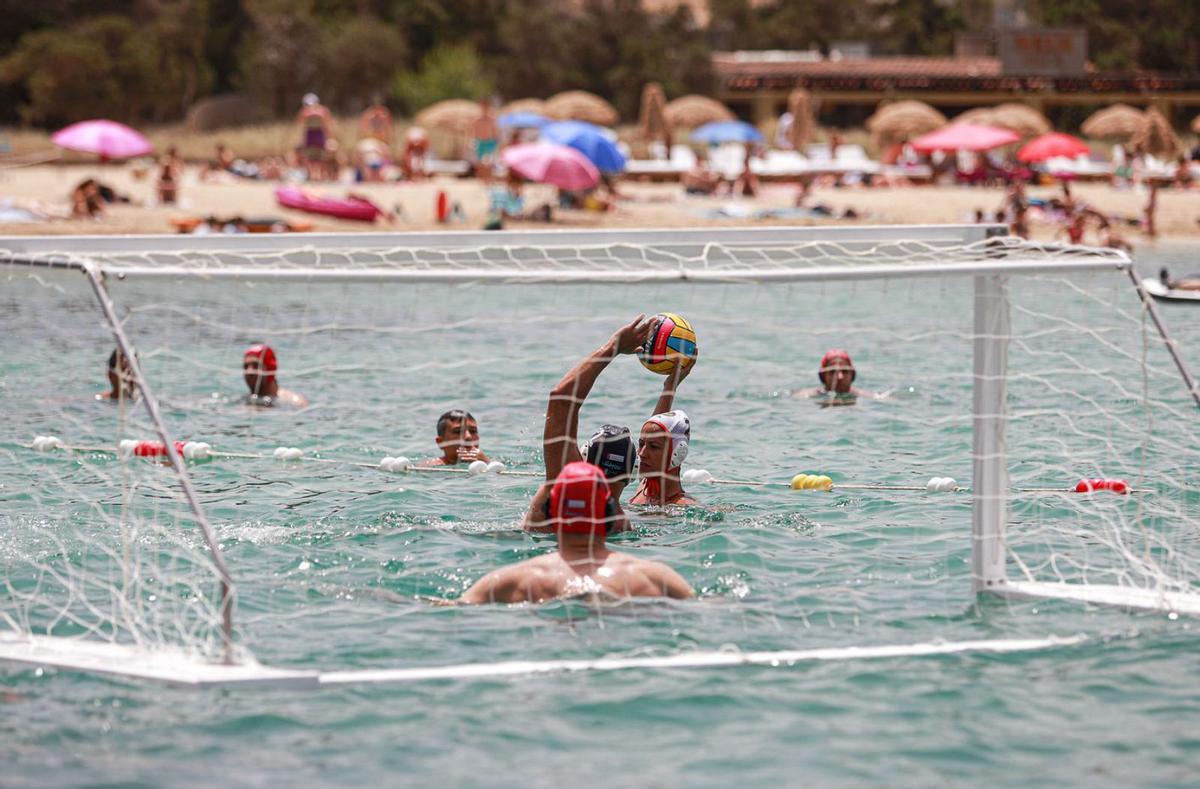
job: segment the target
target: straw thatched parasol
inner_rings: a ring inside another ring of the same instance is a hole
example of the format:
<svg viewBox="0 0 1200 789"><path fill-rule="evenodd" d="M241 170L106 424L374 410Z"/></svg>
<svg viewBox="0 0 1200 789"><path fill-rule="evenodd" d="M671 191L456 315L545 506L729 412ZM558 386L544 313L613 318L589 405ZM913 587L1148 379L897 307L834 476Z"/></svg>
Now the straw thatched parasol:
<svg viewBox="0 0 1200 789"><path fill-rule="evenodd" d="M473 124L482 114L478 103L463 99L451 99L438 102L420 111L414 121L417 126L461 133L469 133Z"/></svg>
<svg viewBox="0 0 1200 789"><path fill-rule="evenodd" d="M732 120L736 117L725 105L709 97L697 94L690 94L674 100L666 104L665 109L666 118L672 127L693 128L698 127L710 122Z"/></svg>
<svg viewBox="0 0 1200 789"><path fill-rule="evenodd" d="M603 126L613 126L618 122L619 116L615 108L602 98L586 91L575 90L560 93L547 100L544 113L549 117L560 120L583 120Z"/></svg>
<svg viewBox="0 0 1200 789"><path fill-rule="evenodd" d="M545 100L534 98L524 98L510 102L502 107L497 115L502 115L519 112L527 112L539 115L545 116Z"/></svg>
<svg viewBox="0 0 1200 789"><path fill-rule="evenodd" d="M1081 126L1082 133L1087 137L1120 140L1126 140L1136 134L1143 124L1144 113L1130 106L1123 104L1115 104L1091 115Z"/></svg>
<svg viewBox="0 0 1200 789"><path fill-rule="evenodd" d="M793 148L797 150L802 150L812 136L814 126L811 96L807 90L797 88L790 93L787 104L788 111L792 116L792 120L788 135L789 140Z"/></svg>
<svg viewBox="0 0 1200 789"><path fill-rule="evenodd" d="M1024 136L1033 137L1052 132L1052 127L1049 121L1038 111L1027 105L1019 103L1005 103L991 107L982 107L970 110L955 118L955 121L1004 128Z"/></svg>
<svg viewBox="0 0 1200 789"><path fill-rule="evenodd" d="M639 116L639 132L642 139L647 141L661 139L669 140L670 136L665 110L665 95L661 86L655 82L645 84L641 98Z"/></svg>
<svg viewBox="0 0 1200 789"><path fill-rule="evenodd" d="M1168 120L1157 108L1152 107L1144 113L1142 125L1130 140L1130 145L1134 148L1156 156L1174 157L1182 147L1181 141Z"/></svg>
<svg viewBox="0 0 1200 789"><path fill-rule="evenodd" d="M918 101L901 101L893 103L881 105L874 114L867 119L866 126L872 133L874 143L878 147L895 142L901 142L945 126L947 122L946 117L929 105Z"/></svg>

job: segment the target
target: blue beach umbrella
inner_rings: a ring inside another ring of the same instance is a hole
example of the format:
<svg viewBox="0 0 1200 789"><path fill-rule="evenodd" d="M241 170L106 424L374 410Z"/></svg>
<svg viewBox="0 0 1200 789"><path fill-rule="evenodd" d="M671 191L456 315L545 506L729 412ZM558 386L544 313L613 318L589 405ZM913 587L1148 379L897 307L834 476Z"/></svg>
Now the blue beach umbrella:
<svg viewBox="0 0 1200 789"><path fill-rule="evenodd" d="M691 135L692 141L710 144L719 144L728 142L759 143L764 141L763 135L753 126L742 121L731 120L729 121L717 121L706 124L696 129Z"/></svg>
<svg viewBox="0 0 1200 789"><path fill-rule="evenodd" d="M501 115L498 119L499 126L503 128L516 128L520 129L533 128L539 129L550 122L547 118L535 113L526 111L518 111Z"/></svg>
<svg viewBox="0 0 1200 789"><path fill-rule="evenodd" d="M603 128L589 123L578 121L561 121L547 124L541 128L541 135L543 139L574 148L583 154L602 172L619 172L625 169L626 163L625 157L605 134Z"/></svg>

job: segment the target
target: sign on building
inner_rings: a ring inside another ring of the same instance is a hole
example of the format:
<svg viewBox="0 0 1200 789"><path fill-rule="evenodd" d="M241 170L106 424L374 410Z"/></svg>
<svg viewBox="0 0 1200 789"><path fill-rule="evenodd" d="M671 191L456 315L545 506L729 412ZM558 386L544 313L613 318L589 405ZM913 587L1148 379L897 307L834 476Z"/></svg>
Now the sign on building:
<svg viewBox="0 0 1200 789"><path fill-rule="evenodd" d="M1031 28L1002 29L997 31L997 48L1004 74L1016 76L1077 76L1084 74L1087 51L1087 33L1083 28Z"/></svg>

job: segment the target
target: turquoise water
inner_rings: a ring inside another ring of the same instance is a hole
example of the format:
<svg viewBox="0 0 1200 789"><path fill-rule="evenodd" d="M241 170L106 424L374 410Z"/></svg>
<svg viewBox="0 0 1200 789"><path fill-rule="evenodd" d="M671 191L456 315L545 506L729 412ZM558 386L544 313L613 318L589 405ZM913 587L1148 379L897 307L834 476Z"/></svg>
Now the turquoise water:
<svg viewBox="0 0 1200 789"><path fill-rule="evenodd" d="M325 670L674 653L729 648L764 650L1085 635L1083 644L1036 653L854 661L714 670L649 670L290 691L188 691L67 673L4 669L4 784L374 783L684 785L879 783L1191 783L1200 754L1193 621L1051 603L976 602L969 593L970 497L876 490L820 494L744 486L696 487L702 506L674 515L640 511L618 547L674 566L700 593L699 601L647 603L597 611L567 601L536 607L458 609L429 606L425 597L452 597L490 569L552 548L517 531L532 488L528 478L397 477L350 465L226 459L190 467L239 589L238 637L264 664ZM112 290L173 432L229 451L266 453L283 444L329 460L376 462L385 455L432 456L434 419L448 407L466 407L479 418L485 451L516 469L540 470L541 417L549 388L572 363L636 313L676 309L698 326L702 359L677 400L695 421L690 463L723 478L785 481L798 471L828 473L840 482L922 485L932 475L969 482L971 471L971 291L969 279L843 285L648 287L237 286L113 283ZM1041 279L1013 282L1009 455L1014 487L1064 487L1080 477L1122 476L1156 492L1143 498L1014 496L1009 545L1040 580L1109 581L1132 563L1110 548L1115 533L1185 583L1196 577L1195 414L1159 343L1144 328L1126 280L1093 278L1085 295ZM46 432L81 445L150 436L143 414L93 402L112 343L82 281L66 274L35 283L18 274L0 289L0 406L0 529L7 582L24 589L37 575L17 559L49 532L65 542L37 547L44 566L72 556L72 534L99 545L120 519L172 522L182 513L167 469L100 456L35 455L17 445ZM661 381L625 357L605 372L583 412L583 431L605 422L634 424L650 414ZM282 381L313 401L307 411L252 412L238 403L240 348L265 338L279 351ZM815 362L828 346L848 347L861 371L857 385L892 397L829 409L789 394L815 383ZM1200 330L1187 307L1162 308L1189 361L1200 368ZM1142 268L1185 270L1196 248L1166 247L1141 254ZM183 529L186 552L199 546L194 530Z"/></svg>

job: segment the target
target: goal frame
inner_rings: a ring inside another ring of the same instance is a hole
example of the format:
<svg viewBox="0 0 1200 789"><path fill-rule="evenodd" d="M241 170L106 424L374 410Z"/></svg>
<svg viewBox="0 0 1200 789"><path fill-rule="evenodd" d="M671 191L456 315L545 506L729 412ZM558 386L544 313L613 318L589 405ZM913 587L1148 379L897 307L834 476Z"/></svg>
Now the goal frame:
<svg viewBox="0 0 1200 789"><path fill-rule="evenodd" d="M381 254L390 250L443 250L521 247L651 246L686 253L711 245L752 248L766 244L909 242L967 246L1008 234L998 225L925 225L921 226L724 228L637 230L554 230L448 233L375 233L278 235L0 237L0 266L77 270L88 277L118 343L136 366L108 295L105 280L188 276L221 279L436 282L484 281L510 283L621 282L759 283L969 276L973 281L973 436L971 570L972 593L1010 599L1054 599L1139 610L1200 614L1200 594L1101 585L1034 582L1008 578L1005 537L1009 495L1006 444L1006 383L1010 321L1007 281L1011 275L1103 271L1128 274L1168 345L1194 397L1197 389L1176 353L1152 304L1134 276L1133 259L1121 252L1094 250L1059 259L1013 256L948 265L940 262L891 263L711 271L657 269L648 271L460 268L443 271L339 267L292 268L263 265L228 265L198 271L169 263L170 257L191 254L246 256L296 251ZM84 646L73 652L64 639L37 637L40 648L0 637L0 659L96 670L106 651ZM172 437L158 416L155 396L137 369L133 371L147 407L198 519L208 536L207 522L195 499L186 467L174 451ZM220 580L226 639L231 638L233 586L217 544L210 539L210 551ZM238 674L231 682L312 682L311 674L273 675L264 666L263 673ZM104 257L167 258L167 263L104 265ZM206 675L198 684L223 681ZM142 677L159 678L152 670Z"/></svg>

